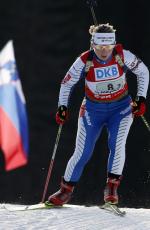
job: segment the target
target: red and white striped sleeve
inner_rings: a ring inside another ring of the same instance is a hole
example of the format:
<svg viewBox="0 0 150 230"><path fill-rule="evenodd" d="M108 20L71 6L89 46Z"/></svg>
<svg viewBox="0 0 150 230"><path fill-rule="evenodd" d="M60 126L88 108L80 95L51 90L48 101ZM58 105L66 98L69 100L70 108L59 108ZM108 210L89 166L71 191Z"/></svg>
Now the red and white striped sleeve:
<svg viewBox="0 0 150 230"><path fill-rule="evenodd" d="M135 55L129 51L127 50L123 50L124 56L124 62L127 67L137 76L137 96L142 96L146 98L147 94L148 87L149 83L149 71L146 65Z"/></svg>

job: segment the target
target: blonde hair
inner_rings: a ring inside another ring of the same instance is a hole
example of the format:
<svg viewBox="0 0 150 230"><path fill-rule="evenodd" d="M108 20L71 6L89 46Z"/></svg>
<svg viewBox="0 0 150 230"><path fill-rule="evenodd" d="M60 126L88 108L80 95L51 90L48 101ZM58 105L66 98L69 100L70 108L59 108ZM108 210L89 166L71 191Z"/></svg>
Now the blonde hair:
<svg viewBox="0 0 150 230"><path fill-rule="evenodd" d="M109 23L105 23L107 24L101 24L94 26L96 25L91 25L89 29L89 32L92 36L92 34L97 32L106 33L111 33L116 31L111 24L110 26Z"/></svg>

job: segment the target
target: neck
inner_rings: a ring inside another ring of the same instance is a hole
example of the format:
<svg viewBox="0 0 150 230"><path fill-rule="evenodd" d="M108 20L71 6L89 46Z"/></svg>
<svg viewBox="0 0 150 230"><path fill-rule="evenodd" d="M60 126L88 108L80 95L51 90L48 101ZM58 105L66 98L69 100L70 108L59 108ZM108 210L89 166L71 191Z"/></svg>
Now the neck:
<svg viewBox="0 0 150 230"><path fill-rule="evenodd" d="M105 59L104 59L98 55L94 52L95 54L96 59L101 63L105 63L109 62L112 58L112 54L111 54Z"/></svg>

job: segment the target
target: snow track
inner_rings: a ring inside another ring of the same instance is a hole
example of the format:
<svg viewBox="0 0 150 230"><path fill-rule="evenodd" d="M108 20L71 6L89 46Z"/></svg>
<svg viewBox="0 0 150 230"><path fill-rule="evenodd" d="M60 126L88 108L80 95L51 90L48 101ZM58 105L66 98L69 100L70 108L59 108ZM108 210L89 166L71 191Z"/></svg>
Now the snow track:
<svg viewBox="0 0 150 230"><path fill-rule="evenodd" d="M11 212L3 208L3 204L0 205L0 229L3 230L7 229L8 230L121 230L150 230L150 209L135 209L121 208L127 212L126 216L122 217L116 216L113 214L100 209L96 206L91 207L87 207L74 205L70 205L70 207L59 209L51 209L20 211L15 211ZM17 205L5 204L7 206L12 208Z"/></svg>

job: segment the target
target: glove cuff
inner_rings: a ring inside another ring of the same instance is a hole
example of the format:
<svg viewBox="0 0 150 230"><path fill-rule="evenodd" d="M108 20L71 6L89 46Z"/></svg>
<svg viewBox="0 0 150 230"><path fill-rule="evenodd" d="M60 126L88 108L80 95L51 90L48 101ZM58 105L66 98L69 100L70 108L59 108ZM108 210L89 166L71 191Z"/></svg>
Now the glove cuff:
<svg viewBox="0 0 150 230"><path fill-rule="evenodd" d="M142 96L136 96L135 101L138 102L145 102L146 100L146 98Z"/></svg>
<svg viewBox="0 0 150 230"><path fill-rule="evenodd" d="M60 105L58 108L58 112L62 113L60 112L64 111L67 111L67 107L64 105Z"/></svg>

